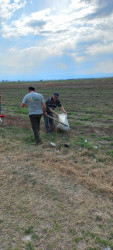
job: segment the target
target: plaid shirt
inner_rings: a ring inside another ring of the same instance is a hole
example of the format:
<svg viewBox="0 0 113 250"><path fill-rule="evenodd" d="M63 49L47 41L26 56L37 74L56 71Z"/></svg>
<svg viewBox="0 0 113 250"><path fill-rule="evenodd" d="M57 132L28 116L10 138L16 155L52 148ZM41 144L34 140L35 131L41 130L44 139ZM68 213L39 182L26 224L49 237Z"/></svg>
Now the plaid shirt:
<svg viewBox="0 0 113 250"><path fill-rule="evenodd" d="M61 104L59 99L55 100L57 101L55 103L52 96L51 98L49 98L46 102L46 106L47 110L46 110L48 114L51 113L49 109L53 109L53 110L58 107L61 107Z"/></svg>

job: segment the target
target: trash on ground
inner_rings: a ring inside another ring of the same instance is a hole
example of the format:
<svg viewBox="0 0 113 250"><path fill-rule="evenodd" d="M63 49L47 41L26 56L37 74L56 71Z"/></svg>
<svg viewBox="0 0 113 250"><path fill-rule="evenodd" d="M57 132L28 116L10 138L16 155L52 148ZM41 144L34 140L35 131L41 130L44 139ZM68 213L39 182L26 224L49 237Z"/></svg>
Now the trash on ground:
<svg viewBox="0 0 113 250"><path fill-rule="evenodd" d="M99 147L95 146L93 147L96 149Z"/></svg>
<svg viewBox="0 0 113 250"><path fill-rule="evenodd" d="M69 148L69 145L68 144L64 144L64 146Z"/></svg>
<svg viewBox="0 0 113 250"><path fill-rule="evenodd" d="M2 123L2 119L0 117L0 123Z"/></svg>
<svg viewBox="0 0 113 250"><path fill-rule="evenodd" d="M87 143L87 139L85 139L85 143Z"/></svg>
<svg viewBox="0 0 113 250"><path fill-rule="evenodd" d="M21 239L26 242L31 241L32 236L30 235L26 235L28 236L25 236Z"/></svg>
<svg viewBox="0 0 113 250"><path fill-rule="evenodd" d="M104 248L104 250L110 250L110 247L106 246L108 247Z"/></svg>
<svg viewBox="0 0 113 250"><path fill-rule="evenodd" d="M54 147L56 147L56 144L52 142L49 144Z"/></svg>

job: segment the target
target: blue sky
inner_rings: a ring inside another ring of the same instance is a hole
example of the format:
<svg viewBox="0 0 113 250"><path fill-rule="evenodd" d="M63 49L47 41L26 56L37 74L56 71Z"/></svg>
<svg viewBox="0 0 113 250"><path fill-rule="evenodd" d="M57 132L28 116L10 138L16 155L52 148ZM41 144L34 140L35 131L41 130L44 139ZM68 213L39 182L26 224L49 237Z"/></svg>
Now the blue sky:
<svg viewBox="0 0 113 250"><path fill-rule="evenodd" d="M0 80L50 80L80 78L105 77L113 76L113 0L0 0L0 76Z"/></svg>

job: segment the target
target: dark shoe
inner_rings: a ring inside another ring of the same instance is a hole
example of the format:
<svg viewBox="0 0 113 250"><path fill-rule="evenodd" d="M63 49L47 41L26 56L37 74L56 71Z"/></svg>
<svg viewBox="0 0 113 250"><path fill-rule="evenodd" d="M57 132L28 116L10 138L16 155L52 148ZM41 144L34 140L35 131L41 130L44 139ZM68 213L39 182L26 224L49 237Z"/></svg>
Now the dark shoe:
<svg viewBox="0 0 113 250"><path fill-rule="evenodd" d="M36 141L31 144L34 145L35 145L35 146L43 144L42 143L41 139L40 141Z"/></svg>
<svg viewBox="0 0 113 250"><path fill-rule="evenodd" d="M41 145L42 143L41 139L40 141L37 141L36 143L37 145Z"/></svg>

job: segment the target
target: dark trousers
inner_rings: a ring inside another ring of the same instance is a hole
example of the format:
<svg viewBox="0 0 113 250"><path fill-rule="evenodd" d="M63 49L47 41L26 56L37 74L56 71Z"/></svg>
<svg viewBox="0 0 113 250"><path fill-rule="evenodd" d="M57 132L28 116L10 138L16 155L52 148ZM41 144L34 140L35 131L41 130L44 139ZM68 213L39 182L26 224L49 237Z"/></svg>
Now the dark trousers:
<svg viewBox="0 0 113 250"><path fill-rule="evenodd" d="M39 133L40 127L40 122L42 115L43 114L32 114L34 115L29 115L29 116L31 123L32 128L34 133L34 135L36 142L40 142L40 137Z"/></svg>
<svg viewBox="0 0 113 250"><path fill-rule="evenodd" d="M54 124L54 120L46 116L44 116L44 118L45 128L47 133L53 131L54 131L55 125ZM53 118L53 113L49 113L51 114L47 114Z"/></svg>

